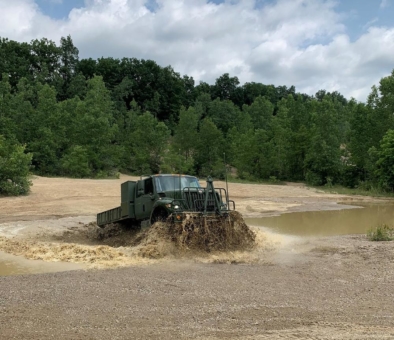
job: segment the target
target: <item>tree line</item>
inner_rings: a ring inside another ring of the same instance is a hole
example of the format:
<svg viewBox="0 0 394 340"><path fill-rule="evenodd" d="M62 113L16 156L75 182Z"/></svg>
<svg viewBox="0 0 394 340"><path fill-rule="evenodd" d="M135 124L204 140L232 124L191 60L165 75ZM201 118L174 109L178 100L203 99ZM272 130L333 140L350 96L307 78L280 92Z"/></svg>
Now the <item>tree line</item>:
<svg viewBox="0 0 394 340"><path fill-rule="evenodd" d="M101 178L116 175L119 171L138 175L162 172L185 173L223 178L226 168L233 167L240 179L257 180L283 180L305 181L313 185L326 185L339 184L349 187L377 188L389 191L394 190L394 72L374 86L365 104L343 97L340 93L321 90L312 96L296 92L295 87L277 86L251 82L240 85L238 78L225 73L217 79L213 85L203 82L196 84L193 78L176 72L170 66L162 67L152 60L102 58L96 59L79 59L79 52L69 36L61 38L59 45L45 38L24 43L1 38L0 46L0 194L22 194L28 192L30 184L27 176L30 170L40 175Z"/></svg>

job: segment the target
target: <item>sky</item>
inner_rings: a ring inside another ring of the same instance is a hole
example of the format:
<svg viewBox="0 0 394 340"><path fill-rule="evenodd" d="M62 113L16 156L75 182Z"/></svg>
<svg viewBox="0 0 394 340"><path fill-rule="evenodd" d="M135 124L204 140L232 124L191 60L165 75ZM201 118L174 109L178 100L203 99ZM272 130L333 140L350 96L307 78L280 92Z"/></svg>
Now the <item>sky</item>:
<svg viewBox="0 0 394 340"><path fill-rule="evenodd" d="M378 85L381 78L390 75L394 68L394 0L138 0L0 0L0 37L22 42L45 37L59 43L61 37L70 35L82 58L98 58L102 57L152 59L162 66L171 65L177 73L194 77L197 86L200 80L213 84L218 77L225 73L238 77L241 83L256 82L278 86L295 86L297 91L312 95L322 89L330 92L337 91L349 98L365 101L373 85Z"/></svg>

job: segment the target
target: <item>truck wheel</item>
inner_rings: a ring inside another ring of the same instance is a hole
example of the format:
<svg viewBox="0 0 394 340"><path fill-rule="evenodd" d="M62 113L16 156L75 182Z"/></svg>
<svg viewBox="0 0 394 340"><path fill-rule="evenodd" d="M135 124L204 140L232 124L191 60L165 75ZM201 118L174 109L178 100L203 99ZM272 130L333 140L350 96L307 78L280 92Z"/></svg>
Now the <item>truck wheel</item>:
<svg viewBox="0 0 394 340"><path fill-rule="evenodd" d="M157 209L153 212L150 220L151 224L152 225L157 222L162 222L166 220L169 215L168 214L165 210L161 208L162 209Z"/></svg>

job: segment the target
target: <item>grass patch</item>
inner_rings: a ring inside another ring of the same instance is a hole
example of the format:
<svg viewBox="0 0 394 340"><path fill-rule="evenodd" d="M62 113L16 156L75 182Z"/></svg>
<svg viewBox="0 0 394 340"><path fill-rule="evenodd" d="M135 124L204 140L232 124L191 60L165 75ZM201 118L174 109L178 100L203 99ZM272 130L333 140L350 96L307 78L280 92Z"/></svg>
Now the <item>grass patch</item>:
<svg viewBox="0 0 394 340"><path fill-rule="evenodd" d="M368 190L361 188L349 188L337 185L333 185L335 186L327 187L328 186L313 187L316 189L321 190L327 193L335 194L348 195L358 195L362 196L381 197L394 197L394 193L391 193L375 188Z"/></svg>
<svg viewBox="0 0 394 340"><path fill-rule="evenodd" d="M284 182L279 180L274 176L272 176L268 179L261 179L257 180L249 179L243 179L236 177L231 176L229 175L227 179L229 183L233 183L250 184L268 184L273 185L271 184L283 185L286 183ZM225 178L224 180L221 181L225 181Z"/></svg>
<svg viewBox="0 0 394 340"><path fill-rule="evenodd" d="M390 241L394 240L394 228L385 224L381 224L376 227L370 228L367 233L367 238L371 241Z"/></svg>

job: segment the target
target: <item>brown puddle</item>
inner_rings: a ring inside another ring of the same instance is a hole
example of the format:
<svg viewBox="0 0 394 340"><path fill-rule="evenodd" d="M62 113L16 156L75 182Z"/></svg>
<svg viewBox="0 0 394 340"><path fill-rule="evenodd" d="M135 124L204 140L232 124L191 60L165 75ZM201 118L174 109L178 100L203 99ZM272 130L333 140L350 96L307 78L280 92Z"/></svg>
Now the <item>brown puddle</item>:
<svg viewBox="0 0 394 340"><path fill-rule="evenodd" d="M11 255L0 251L0 276L6 276L28 274L33 274L55 272L83 269L86 267L80 264L60 262L47 262L39 260L28 260L22 257L18 256Z"/></svg>
<svg viewBox="0 0 394 340"><path fill-rule="evenodd" d="M382 224L394 225L394 204L388 204L373 204L363 205L360 208L339 210L303 212L286 213L279 216L260 218L253 218L245 219L246 223L249 225L267 228L276 233L301 236L329 236L355 234L365 234L369 228Z"/></svg>

